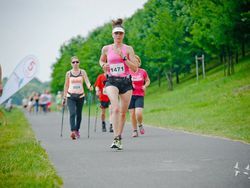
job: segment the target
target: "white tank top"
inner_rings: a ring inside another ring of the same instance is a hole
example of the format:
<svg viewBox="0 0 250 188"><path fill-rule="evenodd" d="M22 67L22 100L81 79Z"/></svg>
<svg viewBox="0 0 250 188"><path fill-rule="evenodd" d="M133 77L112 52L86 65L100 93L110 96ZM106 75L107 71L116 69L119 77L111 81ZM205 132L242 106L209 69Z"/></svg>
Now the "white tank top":
<svg viewBox="0 0 250 188"><path fill-rule="evenodd" d="M73 75L71 71L70 70L69 83L68 93L73 94L82 94L84 93L83 86L83 80L82 71L80 71L80 72L77 76Z"/></svg>

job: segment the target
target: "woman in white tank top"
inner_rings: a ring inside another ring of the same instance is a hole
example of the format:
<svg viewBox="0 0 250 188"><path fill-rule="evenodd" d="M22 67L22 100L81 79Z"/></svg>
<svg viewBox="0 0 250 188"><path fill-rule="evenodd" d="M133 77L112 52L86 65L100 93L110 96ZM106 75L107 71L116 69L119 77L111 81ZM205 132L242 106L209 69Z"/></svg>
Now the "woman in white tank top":
<svg viewBox="0 0 250 188"><path fill-rule="evenodd" d="M64 87L64 95L63 106L65 103L67 98L67 103L70 114L70 120L71 132L70 136L73 140L77 138L80 138L80 133L79 131L82 118L82 109L84 102L85 95L83 85L84 81L89 90L92 91L93 89L89 80L87 74L85 70L79 68L80 60L75 56L71 58L71 61L72 69L66 73L66 75Z"/></svg>

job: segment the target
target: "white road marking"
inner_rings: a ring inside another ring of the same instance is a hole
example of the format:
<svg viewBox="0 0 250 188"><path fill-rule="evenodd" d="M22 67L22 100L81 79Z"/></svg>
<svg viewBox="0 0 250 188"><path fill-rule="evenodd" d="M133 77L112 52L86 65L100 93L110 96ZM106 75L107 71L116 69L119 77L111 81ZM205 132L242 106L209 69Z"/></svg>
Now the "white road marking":
<svg viewBox="0 0 250 188"><path fill-rule="evenodd" d="M237 175L240 174L240 173L241 172L236 170L235 172L235 176L239 176Z"/></svg>
<svg viewBox="0 0 250 188"><path fill-rule="evenodd" d="M247 170L250 170L250 166L249 163L245 169Z"/></svg>
<svg viewBox="0 0 250 188"><path fill-rule="evenodd" d="M239 166L238 161L234 167L235 169L239 169Z"/></svg>

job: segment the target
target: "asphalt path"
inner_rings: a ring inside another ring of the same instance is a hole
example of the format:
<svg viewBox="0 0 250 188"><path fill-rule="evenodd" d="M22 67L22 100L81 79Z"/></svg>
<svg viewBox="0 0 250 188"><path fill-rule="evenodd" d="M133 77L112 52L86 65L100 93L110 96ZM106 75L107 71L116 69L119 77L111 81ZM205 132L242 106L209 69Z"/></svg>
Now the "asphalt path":
<svg viewBox="0 0 250 188"><path fill-rule="evenodd" d="M132 138L131 125L126 123L122 142L123 146L123 151L117 151L108 147L112 144L113 134L108 132L105 133L101 132L101 124L99 120L97 123L97 131L94 133L94 126L95 118L90 118L90 138L88 138L88 119L86 114L84 114L80 132L81 132L81 138L73 141L69 137L70 132L69 127L69 117L67 112L64 117L63 137L60 137L60 130L62 117L61 113L55 112L56 113L40 114L39 115L25 113L35 133L36 137L41 143L42 147L46 150L50 159L58 173L63 179L65 188L79 187L86 188L189 188L250 188L250 145L238 142L220 138L197 135L183 132L145 126L145 135L140 135L136 138Z"/></svg>

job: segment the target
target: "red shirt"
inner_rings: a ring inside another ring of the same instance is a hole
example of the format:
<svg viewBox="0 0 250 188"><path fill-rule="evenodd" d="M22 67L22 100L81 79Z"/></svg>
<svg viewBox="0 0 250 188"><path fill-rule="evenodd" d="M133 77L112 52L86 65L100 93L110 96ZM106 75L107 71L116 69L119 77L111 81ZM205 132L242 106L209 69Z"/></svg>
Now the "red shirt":
<svg viewBox="0 0 250 188"><path fill-rule="evenodd" d="M110 101L108 97L105 93L105 89L104 88L105 86L103 82L106 80L106 76L103 74L105 73L101 74L97 77L96 83L95 81L95 87L98 87L100 91L99 100L103 102L108 102Z"/></svg>
<svg viewBox="0 0 250 188"><path fill-rule="evenodd" d="M139 69L135 72L134 72L130 70L130 73L132 77L132 82L134 89L132 95L135 96L144 96L145 94L144 90L142 88L145 83L145 80L148 78L148 74L147 73L144 69L138 68Z"/></svg>

